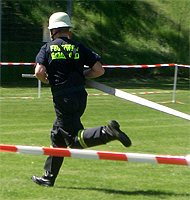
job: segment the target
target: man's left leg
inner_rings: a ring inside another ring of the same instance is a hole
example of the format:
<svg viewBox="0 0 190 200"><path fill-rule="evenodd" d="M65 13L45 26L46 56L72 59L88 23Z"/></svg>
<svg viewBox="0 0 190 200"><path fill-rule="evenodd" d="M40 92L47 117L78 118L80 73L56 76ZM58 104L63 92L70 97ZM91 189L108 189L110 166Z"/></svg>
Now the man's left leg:
<svg viewBox="0 0 190 200"><path fill-rule="evenodd" d="M86 129L82 129L78 131L78 135L75 137L75 141L72 146L69 147L74 148L86 148L95 146L105 144L109 142L114 140L118 140L126 147L132 146L131 145L131 141L127 135L123 132L120 130L120 126L117 121L112 120L107 126L102 126Z"/></svg>

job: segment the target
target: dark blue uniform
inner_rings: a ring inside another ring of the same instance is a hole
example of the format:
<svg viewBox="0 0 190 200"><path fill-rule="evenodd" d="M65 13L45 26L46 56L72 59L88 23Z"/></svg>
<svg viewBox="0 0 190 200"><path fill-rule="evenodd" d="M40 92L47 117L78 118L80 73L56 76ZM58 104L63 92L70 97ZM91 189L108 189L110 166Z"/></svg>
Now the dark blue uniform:
<svg viewBox="0 0 190 200"><path fill-rule="evenodd" d="M92 68L96 62L100 60L100 56L95 53L81 44L75 42L67 38L63 37L46 44L42 47L36 58L36 62L45 66L48 74L48 78L50 83L53 97L53 101L56 114L57 118L54 123L52 128L51 135L52 146L55 147L85 148L107 143L113 139L109 138L102 132L103 126L88 129L84 129L80 119L86 107L87 95L84 87L85 83L85 78L83 74L84 64ZM49 156L46 161L44 169L54 176L54 181L63 162L63 157L55 157Z"/></svg>

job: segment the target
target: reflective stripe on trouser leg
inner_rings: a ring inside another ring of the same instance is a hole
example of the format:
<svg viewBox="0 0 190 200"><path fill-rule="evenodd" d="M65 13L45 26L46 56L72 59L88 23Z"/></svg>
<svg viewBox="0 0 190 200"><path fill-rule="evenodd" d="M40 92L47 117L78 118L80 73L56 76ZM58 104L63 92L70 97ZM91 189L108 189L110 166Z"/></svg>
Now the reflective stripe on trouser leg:
<svg viewBox="0 0 190 200"><path fill-rule="evenodd" d="M105 144L107 143L105 136L106 135L102 133L102 128L104 127L100 126L99 127L95 127L86 129L85 128L82 134L82 138L85 143L86 147L93 147L99 145Z"/></svg>
<svg viewBox="0 0 190 200"><path fill-rule="evenodd" d="M83 148L88 148L88 147L85 142L83 136L84 132L84 128L83 130L79 130L78 133L78 140L80 144Z"/></svg>
<svg viewBox="0 0 190 200"><path fill-rule="evenodd" d="M69 147L72 148L77 148L77 149L81 148L81 147L85 149L86 148L93 147L99 145L105 144L110 141L114 139L111 138L111 140L107 137L106 133L101 130L105 127L104 126L101 126L97 127L85 129L82 129L78 131L78 135L75 138L73 144Z"/></svg>

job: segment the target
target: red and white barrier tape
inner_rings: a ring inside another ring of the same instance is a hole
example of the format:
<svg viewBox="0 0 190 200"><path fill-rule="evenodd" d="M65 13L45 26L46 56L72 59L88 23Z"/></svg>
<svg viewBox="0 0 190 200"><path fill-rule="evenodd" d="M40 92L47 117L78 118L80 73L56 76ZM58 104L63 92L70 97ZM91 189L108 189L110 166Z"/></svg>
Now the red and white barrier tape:
<svg viewBox="0 0 190 200"><path fill-rule="evenodd" d="M22 100L31 99L35 99L32 97L0 97L0 100L5 99L24 99Z"/></svg>
<svg viewBox="0 0 190 200"><path fill-rule="evenodd" d="M173 93L172 91L162 91L160 92L143 92L131 93L133 94L137 94L141 95L148 94L164 94L168 93L166 94Z"/></svg>
<svg viewBox="0 0 190 200"><path fill-rule="evenodd" d="M148 68L163 67L175 66L176 64L172 63L168 64L161 64L145 65L103 65L104 68ZM21 62L17 63L9 62L0 62L0 65L4 65L7 66L5 65L14 66L28 66L35 65L35 63L27 63ZM178 67L190 68L190 65L177 64L178 65ZM86 68L88 68L88 66L83 66Z"/></svg>
<svg viewBox="0 0 190 200"><path fill-rule="evenodd" d="M165 101L163 102L157 102L163 104L169 103L173 103L173 101ZM185 104L185 103L177 101L174 102L180 104Z"/></svg>
<svg viewBox="0 0 190 200"><path fill-rule="evenodd" d="M175 66L175 65L179 66L177 67L190 68L190 65L177 64L171 63L169 64L161 64L145 65L103 65L104 68L124 68L122 69L131 68L148 68L163 67ZM31 66L36 64L34 63L27 63L21 62L17 63L9 62L0 62L0 65L5 66ZM85 68L89 68L88 66L84 66Z"/></svg>
<svg viewBox="0 0 190 200"><path fill-rule="evenodd" d="M169 64L161 64L145 65L103 65L104 68L148 68L163 67L175 66L176 64L179 67L190 68L190 65L177 64L171 63ZM9 62L0 62L0 65L7 66L7 65L10 66L28 66L35 65L35 63L27 63L21 62L17 63ZM88 68L88 66L83 66L86 68Z"/></svg>
<svg viewBox="0 0 190 200"><path fill-rule="evenodd" d="M171 63L173 64L162 64L146 65L103 65L104 68L149 68L160 67L164 67L175 66L175 64ZM8 62L0 62L0 65L18 66L23 65L27 66L34 65L36 64L34 63L26 63L22 62L18 63ZM88 66L84 66L85 68L89 68Z"/></svg>
<svg viewBox="0 0 190 200"><path fill-rule="evenodd" d="M142 92L130 93L134 95L139 95L152 94L169 94L174 92L171 91L163 91L159 92ZM105 93L107 94L101 93L99 94L87 94L90 96L100 96L98 95L102 96L106 95L104 96L110 95L112 94L109 94Z"/></svg>
<svg viewBox="0 0 190 200"><path fill-rule="evenodd" d="M134 95L138 95L153 94L163 94L161 93L165 94L169 94L174 92L165 91L167 92L144 92L130 93ZM28 99L34 99L34 97L0 97L0 100L5 99L25 99L23 100ZM88 94L88 96L107 96L112 94L103 93L99 93L101 94ZM52 97L47 97L50 99L52 99ZM169 102L165 102L168 103L172 101L167 101ZM162 103L166 103L164 102L159 102ZM176 103L180 103L178 102L176 101Z"/></svg>
<svg viewBox="0 0 190 200"><path fill-rule="evenodd" d="M136 162L141 163L162 164L182 165L186 166L190 166L190 155L186 156L179 156L163 155L145 154L133 153L111 152L106 151L84 150L74 149L58 148L36 147L33 146L7 145L0 144L0 151L16 153L20 153L38 155L47 155L59 157L66 157L92 159L97 159L121 161Z"/></svg>
<svg viewBox="0 0 190 200"><path fill-rule="evenodd" d="M23 66L21 65L28 66L35 65L35 63L27 63L21 62L17 63L9 62L0 62L0 65L4 65L7 66L5 65L14 66Z"/></svg>
<svg viewBox="0 0 190 200"><path fill-rule="evenodd" d="M186 65L178 64L178 67L189 68L190 68L190 65Z"/></svg>
<svg viewBox="0 0 190 200"><path fill-rule="evenodd" d="M104 68L151 68L160 67L164 67L175 66L175 64L173 63L169 64L160 64L146 65L103 65Z"/></svg>
<svg viewBox="0 0 190 200"><path fill-rule="evenodd" d="M106 94L102 93L99 93L101 94L88 94L88 96L106 96L111 94L104 93Z"/></svg>

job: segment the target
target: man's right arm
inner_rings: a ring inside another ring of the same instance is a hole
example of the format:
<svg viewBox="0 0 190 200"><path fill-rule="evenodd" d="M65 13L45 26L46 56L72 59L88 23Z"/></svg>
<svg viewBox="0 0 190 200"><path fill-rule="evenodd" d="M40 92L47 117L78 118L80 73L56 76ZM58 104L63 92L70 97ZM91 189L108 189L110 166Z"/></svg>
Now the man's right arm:
<svg viewBox="0 0 190 200"><path fill-rule="evenodd" d="M46 67L45 66L38 63L37 64L35 68L35 74L36 78L40 80L40 81L44 83L49 84L49 81L47 77L48 76L46 72Z"/></svg>

